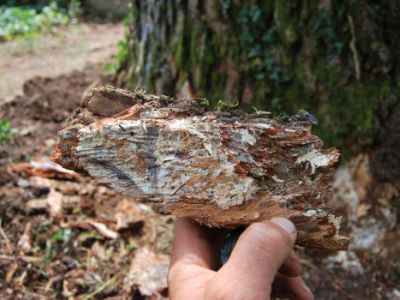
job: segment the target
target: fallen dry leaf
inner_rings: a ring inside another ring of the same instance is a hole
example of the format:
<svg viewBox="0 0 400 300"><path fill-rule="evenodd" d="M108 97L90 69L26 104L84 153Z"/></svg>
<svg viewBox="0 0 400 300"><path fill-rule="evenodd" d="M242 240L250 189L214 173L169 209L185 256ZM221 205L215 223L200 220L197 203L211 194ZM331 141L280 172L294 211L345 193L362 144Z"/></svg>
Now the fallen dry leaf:
<svg viewBox="0 0 400 300"><path fill-rule="evenodd" d="M135 200L124 198L117 204L116 211L114 218L116 222L116 227L115 225L116 230L120 230L129 228L140 223L143 223L146 217L146 209L143 204L137 203L133 201Z"/></svg>
<svg viewBox="0 0 400 300"><path fill-rule="evenodd" d="M91 252L93 256L102 261L105 261L110 258L110 254L113 252L107 251L107 250L104 245L103 245L97 241L92 245L91 250Z"/></svg>
<svg viewBox="0 0 400 300"><path fill-rule="evenodd" d="M167 276L169 265L169 256L162 254L157 254L145 247L138 250L132 260L129 272L127 276L124 280L124 288L128 293L132 288L137 287L142 295L147 296L151 296L160 292L161 292L167 288Z"/></svg>
<svg viewBox="0 0 400 300"><path fill-rule="evenodd" d="M3 240L4 240L5 244L5 249L7 254L12 254L13 252L13 248L11 243L7 235L4 231L2 227L2 221L0 218L0 235Z"/></svg>
<svg viewBox="0 0 400 300"><path fill-rule="evenodd" d="M47 211L47 199L31 199L33 200L29 200L26 204L26 211L29 213L33 211Z"/></svg>
<svg viewBox="0 0 400 300"><path fill-rule="evenodd" d="M363 203L364 204L361 204L357 207L356 214L358 218L361 218L367 215L368 212L371 207L371 204L367 204Z"/></svg>
<svg viewBox="0 0 400 300"><path fill-rule="evenodd" d="M63 213L63 194L52 189L48 195L47 196L46 200L48 209L49 209L49 213L52 218L60 217Z"/></svg>
<svg viewBox="0 0 400 300"><path fill-rule="evenodd" d="M108 228L105 224L101 223L91 220L90 220L86 222L89 224L95 228L99 233L106 237L111 239L115 239L119 237L119 234L116 232Z"/></svg>
<svg viewBox="0 0 400 300"><path fill-rule="evenodd" d="M10 282L18 268L18 264L15 260L11 265L11 266L8 267L7 273L5 278L5 282L8 284Z"/></svg>
<svg viewBox="0 0 400 300"><path fill-rule="evenodd" d="M25 226L24 232L21 236L17 244L23 254L29 253L31 250L32 249L30 232L31 228L31 224L29 221Z"/></svg>

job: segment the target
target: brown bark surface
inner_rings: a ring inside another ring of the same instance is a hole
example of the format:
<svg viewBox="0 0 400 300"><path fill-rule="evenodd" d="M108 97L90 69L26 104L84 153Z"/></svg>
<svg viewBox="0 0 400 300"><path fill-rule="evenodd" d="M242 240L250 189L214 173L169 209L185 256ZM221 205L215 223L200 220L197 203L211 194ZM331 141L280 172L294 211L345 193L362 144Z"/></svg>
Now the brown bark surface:
<svg viewBox="0 0 400 300"><path fill-rule="evenodd" d="M296 225L299 232L297 243L302 246L332 250L347 249L349 239L339 235L340 218L334 216L326 206L326 202L332 197L329 185L333 167L340 157L336 148L322 149L323 142L311 133L313 120L305 113L277 121L270 118L268 113L246 115L236 112L228 113L209 111L201 100L177 100L164 96L150 95L139 89L131 92L107 86L95 86L84 94L82 105L68 125L59 135L59 142L52 156L53 160L68 168L87 173L100 182L111 186L121 193L132 195L151 202L158 211L189 217L200 223L212 226L232 228L280 216L290 218Z"/></svg>

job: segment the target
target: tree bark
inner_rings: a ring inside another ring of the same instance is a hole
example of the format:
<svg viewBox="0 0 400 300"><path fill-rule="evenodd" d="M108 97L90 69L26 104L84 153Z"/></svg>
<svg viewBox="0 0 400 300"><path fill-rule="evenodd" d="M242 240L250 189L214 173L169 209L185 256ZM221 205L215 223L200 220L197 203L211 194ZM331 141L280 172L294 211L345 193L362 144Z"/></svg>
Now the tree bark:
<svg viewBox="0 0 400 300"><path fill-rule="evenodd" d="M83 105L67 128L60 132L59 144L51 158L65 167L87 172L99 182L112 186L116 191L152 202L157 210L191 218L202 224L232 228L280 216L290 218L296 225L299 232L298 241L300 245L331 250L346 249L349 239L339 235L340 219L331 214L326 205L331 196L329 186L333 166L338 162L339 152L334 148L322 149L322 141L311 133L312 120L305 114L289 117L280 121L274 120L264 113L246 115L238 113L208 111L207 105L202 100L180 101L164 96L150 95L139 89L133 92L99 86L86 93L83 99ZM116 106L120 109L130 107L114 116Z"/></svg>

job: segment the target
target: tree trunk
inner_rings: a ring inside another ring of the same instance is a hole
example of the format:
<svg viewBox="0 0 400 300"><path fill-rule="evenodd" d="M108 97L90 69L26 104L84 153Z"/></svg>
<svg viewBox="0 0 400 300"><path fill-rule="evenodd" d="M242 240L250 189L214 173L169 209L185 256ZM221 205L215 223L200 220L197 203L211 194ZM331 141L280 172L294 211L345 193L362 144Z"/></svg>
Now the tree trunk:
<svg viewBox="0 0 400 300"><path fill-rule="evenodd" d="M147 1L133 0L132 20L120 72L124 85L130 88L141 86L151 92L159 94L207 97L215 106L221 98L239 102L245 109L267 109L277 113L292 113L300 109L304 109L316 115L321 122L317 132L327 144L339 146L348 153L374 146L373 163L379 176L384 179L399 177L400 171L386 166L400 163L400 154L395 150L400 139L397 122L400 111L399 98L399 83L400 31L400 1L336 1L332 0L314 1L307 0L297 1L272 0L268 1L245 1L229 0L209 1L187 0L155 0Z"/></svg>

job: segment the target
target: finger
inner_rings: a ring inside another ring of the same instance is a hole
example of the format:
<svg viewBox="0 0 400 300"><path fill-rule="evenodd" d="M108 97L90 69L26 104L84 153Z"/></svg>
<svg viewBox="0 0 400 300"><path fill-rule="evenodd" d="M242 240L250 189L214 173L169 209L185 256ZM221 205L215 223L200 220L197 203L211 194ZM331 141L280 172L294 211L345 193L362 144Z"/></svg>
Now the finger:
<svg viewBox="0 0 400 300"><path fill-rule="evenodd" d="M181 264L192 265L196 265L207 268L211 268L214 263L214 257L212 249L212 246L209 241L206 229L186 218L177 218L175 224L173 246L171 258L171 266L179 261Z"/></svg>
<svg viewBox="0 0 400 300"><path fill-rule="evenodd" d="M253 294L254 298L244 295L238 295L247 299L260 299L268 297L270 293L272 283L277 272L286 258L290 253L294 244L296 236L296 231L292 222L284 218L274 218L270 222L260 223L254 223L247 228L240 237L228 261L217 274L218 278L218 282L228 282L238 290L243 291L247 291Z"/></svg>
<svg viewBox="0 0 400 300"><path fill-rule="evenodd" d="M168 275L168 281L169 295L170 299L187 299L189 298L198 299L202 298L202 293L204 287L214 274L214 272L208 269L213 263L211 247L207 237L207 233L205 229L186 218L177 218L175 225L173 245L170 267Z"/></svg>
<svg viewBox="0 0 400 300"><path fill-rule="evenodd" d="M313 300L314 296L301 277L287 277L278 274L275 279L273 285L273 295L274 295L280 298L288 298L291 300Z"/></svg>
<svg viewBox="0 0 400 300"><path fill-rule="evenodd" d="M288 277L296 277L301 275L302 271L302 266L300 260L294 251L292 250L291 252L285 260L281 267L280 266L279 273L281 274Z"/></svg>

